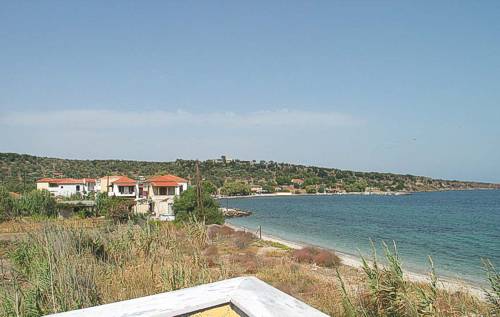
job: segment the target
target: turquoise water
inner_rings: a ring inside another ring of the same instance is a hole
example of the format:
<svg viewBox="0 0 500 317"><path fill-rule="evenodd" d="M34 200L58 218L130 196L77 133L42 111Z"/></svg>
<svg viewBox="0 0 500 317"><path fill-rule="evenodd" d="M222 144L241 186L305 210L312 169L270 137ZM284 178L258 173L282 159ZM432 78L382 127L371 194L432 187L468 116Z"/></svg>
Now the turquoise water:
<svg viewBox="0 0 500 317"><path fill-rule="evenodd" d="M488 258L498 267L500 266L500 191L479 190L421 193L403 196L371 196L355 195L259 197L222 200L220 205L240 208L253 211L253 216L230 219L230 223L256 229L261 224L263 232L290 240L309 243L351 254L358 254L358 249L365 255L370 253L369 239L379 242L383 240L389 243L396 242L405 268L411 271L423 273L428 271L427 255L432 256L438 275L449 277L458 278L480 284L486 284L481 264L481 257Z"/></svg>

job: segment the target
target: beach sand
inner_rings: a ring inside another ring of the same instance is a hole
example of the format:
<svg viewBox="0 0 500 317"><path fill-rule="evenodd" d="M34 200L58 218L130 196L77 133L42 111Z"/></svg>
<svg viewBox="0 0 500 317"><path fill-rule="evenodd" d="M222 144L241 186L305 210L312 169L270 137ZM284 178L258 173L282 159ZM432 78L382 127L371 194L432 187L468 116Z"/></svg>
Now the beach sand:
<svg viewBox="0 0 500 317"><path fill-rule="evenodd" d="M486 299L484 291L479 287L458 279L454 280L455 279L443 278L438 278L438 288L451 292L466 292L482 300ZM359 270L362 270L362 263L361 258L353 255L340 252L336 250L333 250L342 261L342 264L346 265ZM277 242L293 249L300 249L307 246L314 246L310 244L301 243L288 240L267 234L262 234L262 239L268 241ZM426 283L430 282L429 276L419 273L404 270L404 275L407 280L413 282L421 282ZM255 233L255 231L241 226L237 226L227 222L226 221L225 225L234 229L234 230L245 231Z"/></svg>

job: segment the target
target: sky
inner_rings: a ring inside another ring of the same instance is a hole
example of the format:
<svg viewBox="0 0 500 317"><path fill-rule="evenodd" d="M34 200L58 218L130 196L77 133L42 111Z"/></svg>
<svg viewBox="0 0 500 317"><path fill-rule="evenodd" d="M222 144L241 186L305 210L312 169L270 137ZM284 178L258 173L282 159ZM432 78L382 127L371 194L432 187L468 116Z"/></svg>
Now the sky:
<svg viewBox="0 0 500 317"><path fill-rule="evenodd" d="M99 1L0 1L0 152L14 152L53 157L84 159L127 159L157 161L216 158L223 154L234 158L279 161L353 170L389 172L430 176L438 178L500 182L500 1Z"/></svg>

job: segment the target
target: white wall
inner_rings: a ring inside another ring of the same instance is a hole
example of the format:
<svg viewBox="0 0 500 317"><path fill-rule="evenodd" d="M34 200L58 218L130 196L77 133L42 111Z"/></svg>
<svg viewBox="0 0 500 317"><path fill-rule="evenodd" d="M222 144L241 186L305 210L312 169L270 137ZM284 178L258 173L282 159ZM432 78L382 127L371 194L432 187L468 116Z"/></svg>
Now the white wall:
<svg viewBox="0 0 500 317"><path fill-rule="evenodd" d="M109 196L126 197L135 197L135 194L136 186L134 185L131 186L134 187L134 191L131 193L127 194L123 194L119 192L119 186L121 185L113 184L112 189L108 194ZM126 187L130 187L128 186L123 186Z"/></svg>
<svg viewBox="0 0 500 317"><path fill-rule="evenodd" d="M56 186L52 186L48 183L37 183L37 189L40 190L44 189L49 191L52 195L57 196L63 196L68 197L77 193L81 193L82 194L94 191L94 183L80 184L59 184ZM77 192L77 186L79 186L79 190Z"/></svg>

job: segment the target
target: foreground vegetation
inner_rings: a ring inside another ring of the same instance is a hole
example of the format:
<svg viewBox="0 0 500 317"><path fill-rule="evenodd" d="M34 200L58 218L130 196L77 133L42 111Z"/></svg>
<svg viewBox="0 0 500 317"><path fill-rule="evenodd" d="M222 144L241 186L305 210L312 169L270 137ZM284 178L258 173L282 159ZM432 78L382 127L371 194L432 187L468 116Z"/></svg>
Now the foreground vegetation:
<svg viewBox="0 0 500 317"><path fill-rule="evenodd" d="M200 162L200 169L203 176L216 188L229 195L236 194L250 194L249 184L261 186L265 191L272 192L278 186L291 185L291 178L302 178L306 181L298 189L309 192L323 191L327 188L337 188L349 191L363 191L368 187L385 191L392 190L422 191L450 189L491 188L500 188L499 184L491 184L468 182L439 180L418 176L386 173L360 172L276 162L270 161L237 161L226 163L208 161ZM177 160L173 162L155 162L112 160L73 160L41 157L11 153L0 153L0 182L4 184L9 191L22 192L34 189L36 180L43 177L98 177L115 174L126 175L130 177L147 176L170 173L193 180L195 173L195 160Z"/></svg>
<svg viewBox="0 0 500 317"><path fill-rule="evenodd" d="M385 258L388 265L382 266L374 258L366 262L363 272L344 266L332 252L311 248L292 250L278 243L258 240L251 233L237 232L228 227L215 225L207 227L199 223L178 224L144 221L116 224L107 220L84 219L80 220L23 221L19 220L0 224L2 271L0 290L0 316L35 316L113 302L192 286L242 275L251 274L333 316L494 316L499 313L499 276L490 265L489 272L493 287L488 302L483 302L463 292L449 293L437 288L437 282L432 272L430 284L417 284L404 280L397 252L387 246Z"/></svg>

